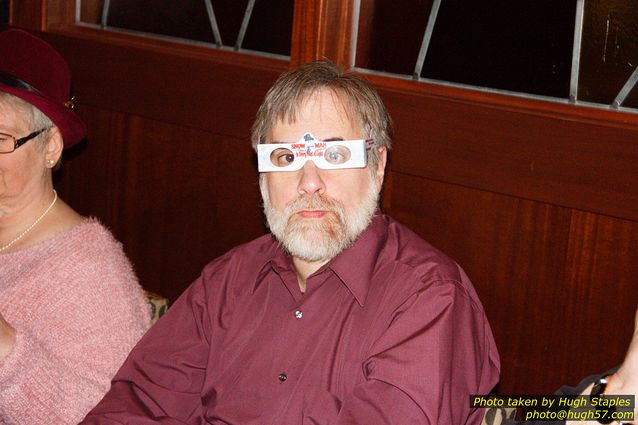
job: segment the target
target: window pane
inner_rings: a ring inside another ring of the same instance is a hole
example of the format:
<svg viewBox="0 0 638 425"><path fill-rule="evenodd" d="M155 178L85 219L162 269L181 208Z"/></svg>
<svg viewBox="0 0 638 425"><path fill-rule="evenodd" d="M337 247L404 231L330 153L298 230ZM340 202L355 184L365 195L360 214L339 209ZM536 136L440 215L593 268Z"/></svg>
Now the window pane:
<svg viewBox="0 0 638 425"><path fill-rule="evenodd" d="M625 101L623 102L622 106L625 107L635 108L638 109L638 86L637 84L627 97Z"/></svg>
<svg viewBox="0 0 638 425"><path fill-rule="evenodd" d="M420 77L489 88L564 98L569 97L576 0L441 0L438 12ZM362 2L358 32L356 67L407 75L412 75L415 69L429 16L434 0L377 0Z"/></svg>
<svg viewBox="0 0 638 425"><path fill-rule="evenodd" d="M218 24L223 43L223 44L229 46L234 46L240 29L246 7L248 4L248 0L211 0ZM200 0L203 4L203 0Z"/></svg>
<svg viewBox="0 0 638 425"><path fill-rule="evenodd" d="M592 1L585 1L583 37L583 47L581 53L581 58L578 99L599 103L611 104L632 73L638 61L638 8L635 0L609 0L604 2ZM627 99L623 105L637 107L635 90Z"/></svg>
<svg viewBox="0 0 638 425"><path fill-rule="evenodd" d="M254 7L251 19L243 43L242 47L248 49L260 51L267 51L273 53L289 56L291 47L291 38L294 4L294 0L270 0L268 1L256 1Z"/></svg>
<svg viewBox="0 0 638 425"><path fill-rule="evenodd" d="M115 27L129 29L144 32L201 41L214 42L213 36L205 5L204 0L192 1L158 0L111 0L107 25Z"/></svg>
<svg viewBox="0 0 638 425"><path fill-rule="evenodd" d="M429 0L375 0L377 1L362 2L357 40L356 67L394 73L410 75L414 72L417 58L433 1Z"/></svg>
<svg viewBox="0 0 638 425"><path fill-rule="evenodd" d="M4 30L9 20L9 0L0 0L0 30Z"/></svg>
<svg viewBox="0 0 638 425"><path fill-rule="evenodd" d="M213 44L218 42L214 36L205 0L110 0L106 22L106 28L114 28L200 41ZM286 56L290 56L290 49L294 0L256 0L240 48ZM235 48L249 0L210 0L212 6L222 44L228 48ZM102 21L102 16L105 0L81 0L80 20L85 23L100 25Z"/></svg>
<svg viewBox="0 0 638 425"><path fill-rule="evenodd" d="M496 0L488 1L447 0L442 2L429 49L422 72L423 77L473 85L564 98L569 96L576 0Z"/></svg>

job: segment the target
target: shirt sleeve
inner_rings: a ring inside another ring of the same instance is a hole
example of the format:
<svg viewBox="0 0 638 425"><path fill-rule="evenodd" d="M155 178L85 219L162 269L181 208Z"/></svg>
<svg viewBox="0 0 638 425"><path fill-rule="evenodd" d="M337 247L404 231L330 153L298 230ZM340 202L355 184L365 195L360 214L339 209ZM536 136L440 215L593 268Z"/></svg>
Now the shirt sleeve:
<svg viewBox="0 0 638 425"><path fill-rule="evenodd" d="M372 347L371 354L363 366L366 380L346 396L337 417L337 424L441 424L479 424L483 412L469 407L469 394L487 394L497 382L499 370L498 355L482 308L476 305L466 291L455 282L443 281L426 288L410 297L393 313L391 323Z"/></svg>
<svg viewBox="0 0 638 425"><path fill-rule="evenodd" d="M166 425L189 424L200 424L202 420L201 403L201 392L206 373L206 369L210 345L209 333L210 327L204 318L208 315L203 279L201 278L192 284L167 312L147 333L140 341L112 381L111 389L97 406L87 415L82 424L162 424Z"/></svg>
<svg viewBox="0 0 638 425"><path fill-rule="evenodd" d="M41 327L27 330L16 325L16 345L0 365L0 423L48 424L76 424L107 390L112 376L124 360L128 352L149 325L150 319L140 319L142 312L132 312L141 304L128 302L136 295L142 301L140 294L110 292L105 285L103 292L98 286L88 283L84 285L72 283L67 287L64 296L52 289L51 294L34 294L50 306L34 303L32 313L41 315ZM108 305L95 304L95 300L109 299Z"/></svg>

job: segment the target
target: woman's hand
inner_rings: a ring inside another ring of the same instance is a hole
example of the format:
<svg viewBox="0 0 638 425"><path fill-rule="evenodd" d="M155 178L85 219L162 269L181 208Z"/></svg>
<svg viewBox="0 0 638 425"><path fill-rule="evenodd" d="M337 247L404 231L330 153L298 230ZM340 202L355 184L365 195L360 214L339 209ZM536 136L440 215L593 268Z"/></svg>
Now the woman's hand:
<svg viewBox="0 0 638 425"><path fill-rule="evenodd" d="M0 312L0 360L4 359L11 351L15 344L16 338L16 334L15 330L4 318Z"/></svg>
<svg viewBox="0 0 638 425"><path fill-rule="evenodd" d="M638 309L635 318L635 324L633 336L631 341L625 358L622 364L614 374L607 377L608 382L604 394L609 396L618 395L635 395L634 403L638 402ZM638 425L638 408L634 405L634 420L623 420L619 423L626 424ZM590 422L574 421L568 421L566 425L579 425L592 423L597 424L597 421ZM590 395L594 385L593 382L580 394L586 396ZM613 424L619 424L616 420Z"/></svg>
<svg viewBox="0 0 638 425"><path fill-rule="evenodd" d="M635 395L635 402L638 402L638 310L635 317L635 324L633 336L631 341L625 358L618 371L608 378L609 382L605 394L611 395L615 394L622 395ZM638 408L634 406L634 421L622 421L623 423L634 424L638 424Z"/></svg>

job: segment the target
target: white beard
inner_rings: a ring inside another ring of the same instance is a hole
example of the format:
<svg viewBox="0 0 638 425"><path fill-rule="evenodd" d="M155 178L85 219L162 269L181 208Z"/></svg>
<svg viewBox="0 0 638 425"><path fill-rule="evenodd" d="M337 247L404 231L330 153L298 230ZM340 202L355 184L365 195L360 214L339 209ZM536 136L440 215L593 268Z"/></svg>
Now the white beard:
<svg viewBox="0 0 638 425"><path fill-rule="evenodd" d="M264 210L270 230L275 237L292 256L308 262L326 261L331 259L350 246L368 226L378 206L379 192L376 187L375 177L371 174L367 193L362 203L351 211L346 211L342 203L322 195L302 195L287 204L282 212L275 211L270 201L263 173L260 177L260 188L264 206ZM329 213L320 220L306 220L300 219L294 215L300 210L324 210Z"/></svg>

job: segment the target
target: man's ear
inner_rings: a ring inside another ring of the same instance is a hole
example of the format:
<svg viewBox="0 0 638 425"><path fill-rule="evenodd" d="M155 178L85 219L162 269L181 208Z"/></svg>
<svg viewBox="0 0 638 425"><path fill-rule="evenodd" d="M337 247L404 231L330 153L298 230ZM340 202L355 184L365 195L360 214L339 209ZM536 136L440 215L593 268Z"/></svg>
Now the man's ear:
<svg viewBox="0 0 638 425"><path fill-rule="evenodd" d="M45 143L45 163L48 168L53 168L60 158L63 150L64 149L64 145L61 133L57 127L53 127L46 132L47 140Z"/></svg>
<svg viewBox="0 0 638 425"><path fill-rule="evenodd" d="M377 185L377 189L380 191L382 187L384 178L385 171L385 167L387 162L387 148L384 146L378 148L378 160L376 174L375 178Z"/></svg>

